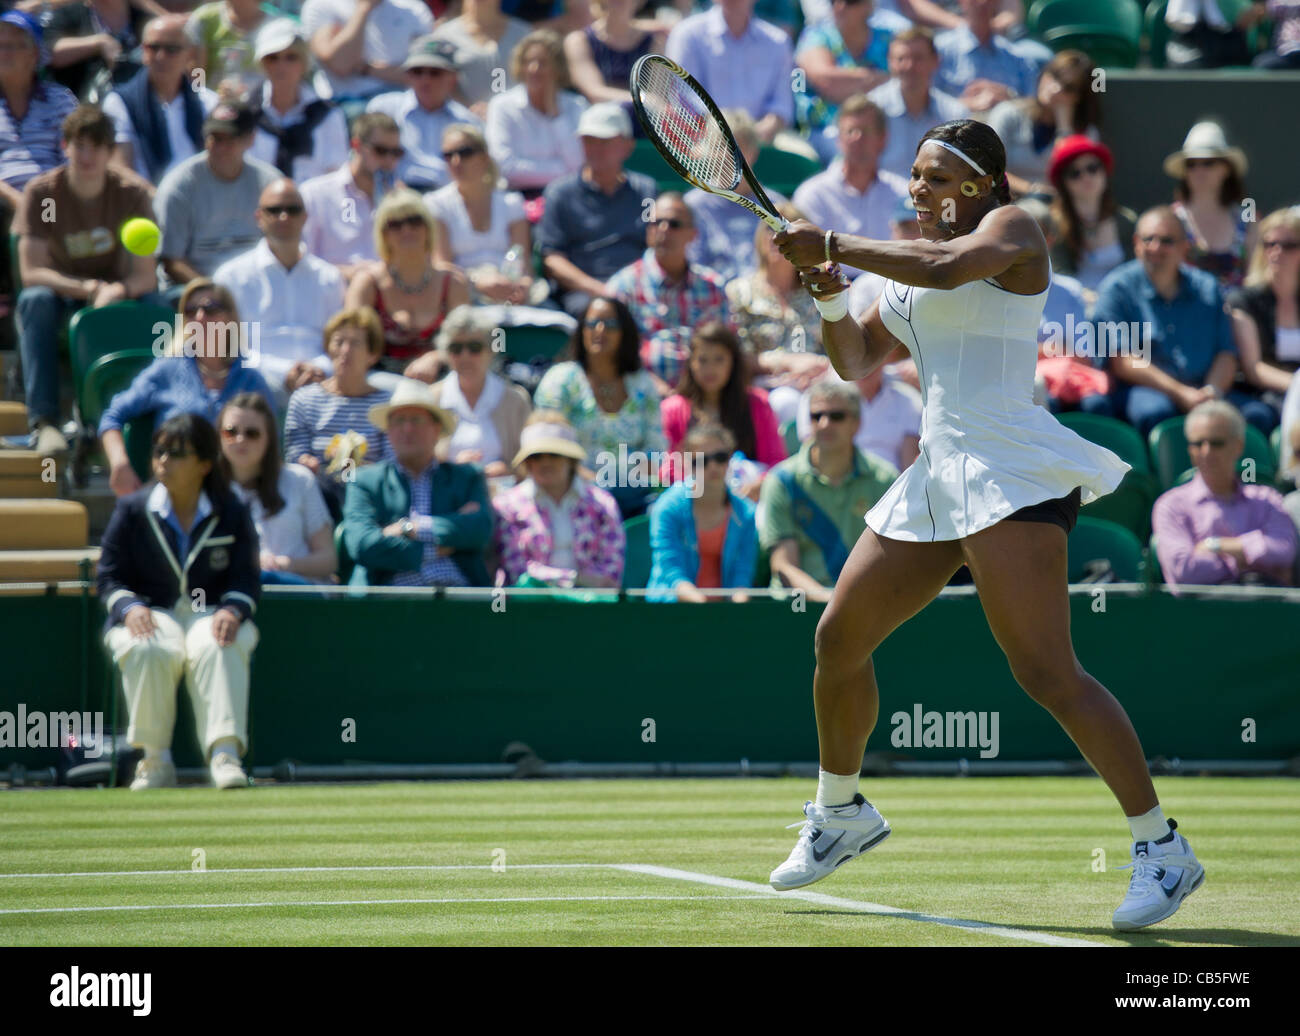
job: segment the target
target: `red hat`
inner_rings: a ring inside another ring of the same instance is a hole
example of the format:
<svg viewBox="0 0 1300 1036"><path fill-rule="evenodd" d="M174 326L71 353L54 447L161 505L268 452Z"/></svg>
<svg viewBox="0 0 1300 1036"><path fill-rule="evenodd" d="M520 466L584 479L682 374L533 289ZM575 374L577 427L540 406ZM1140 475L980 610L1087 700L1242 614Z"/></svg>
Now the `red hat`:
<svg viewBox="0 0 1300 1036"><path fill-rule="evenodd" d="M1065 168L1075 159L1084 155L1094 155L1101 160L1109 177L1113 172L1113 156L1109 148L1100 142L1081 134L1076 134L1058 140L1053 148L1048 165L1048 178L1060 190L1059 178Z"/></svg>

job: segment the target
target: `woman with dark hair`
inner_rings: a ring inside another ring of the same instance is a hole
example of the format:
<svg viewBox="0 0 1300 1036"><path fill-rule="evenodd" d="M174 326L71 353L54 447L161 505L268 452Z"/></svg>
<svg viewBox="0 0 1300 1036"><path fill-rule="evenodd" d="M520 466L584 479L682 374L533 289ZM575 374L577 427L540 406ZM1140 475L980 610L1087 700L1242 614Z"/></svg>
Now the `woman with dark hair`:
<svg viewBox="0 0 1300 1036"><path fill-rule="evenodd" d="M1048 177L1057 195L1051 211L1061 232L1049 253L1053 272L1075 277L1088 292L1095 292L1108 272L1134 257L1133 239L1138 217L1131 210L1118 206L1111 191L1113 155L1107 146L1081 134L1057 140L1048 167Z"/></svg>
<svg viewBox="0 0 1300 1036"><path fill-rule="evenodd" d="M758 538L752 502L732 492L727 482L728 461L737 445L731 432L714 422L694 426L686 435L682 447L699 462L690 465L687 479L675 484L656 501L650 510L652 569L647 586L649 600L663 602L680 601L700 603L723 598L707 596L700 591L727 588L735 590L730 599L740 604L749 599L746 591L753 583L758 553Z"/></svg>
<svg viewBox="0 0 1300 1036"><path fill-rule="evenodd" d="M890 835L890 825L857 790L862 758L881 706L871 655L892 631L936 596L964 563L969 568L989 625L1020 685L1059 722L1123 807L1133 838L1133 879L1112 924L1123 931L1144 927L1170 916L1203 879L1204 870L1159 804L1137 734L1121 704L1081 666L1071 647L1066 541L1081 505L1117 488L1129 467L1111 452L1084 440L1032 401L1039 325L1052 275L1044 238L1032 216L1009 202L1003 145L989 126L965 119L931 128L919 143L908 184L923 237L913 241L876 241L796 222L775 239L819 305L825 349L841 379L856 380L874 371L901 344L912 352L925 400L919 456L865 516L866 525L844 565L817 629L814 686L821 766L817 798L805 806L805 822L794 850L769 880L780 891L812 884ZM883 293L858 320L848 316L846 280L836 262L886 277Z"/></svg>
<svg viewBox="0 0 1300 1036"><path fill-rule="evenodd" d="M250 658L260 635L251 620L260 595L257 565L258 538L247 509L230 490L222 470L217 433L203 416L186 413L166 419L153 435L153 483L119 500L103 536L97 587L108 614L104 641L121 673L129 720L127 739L144 753L136 768L132 790L171 786L177 782L171 755L177 683L185 675L196 721L198 742L210 762L212 780L221 789L248 785L240 759L246 748Z"/></svg>
<svg viewBox="0 0 1300 1036"><path fill-rule="evenodd" d="M559 411L574 428L593 472L606 471L623 456L629 464L657 464L659 458L637 456L663 451L665 445L659 412L659 395L640 358L640 334L628 306L614 298L594 297L587 305L570 344L574 359L554 365L543 377L534 394L534 407ZM612 486L604 480L597 482L613 494L625 518L641 513L647 504L647 487L631 486L626 472L620 472Z"/></svg>
<svg viewBox="0 0 1300 1036"><path fill-rule="evenodd" d="M219 417L218 428L222 444L221 466L238 498L248 507L258 533L262 584L306 585L329 582L338 567L333 541L333 523L315 476L304 466L281 463L275 416L263 397L253 393L242 393L228 402Z"/></svg>
<svg viewBox="0 0 1300 1036"><path fill-rule="evenodd" d="M676 392L661 401L660 411L669 453L661 470L665 481L675 482L682 476L678 450L689 428L701 422L720 423L733 435L738 452L768 468L785 459L786 450L765 391L750 387L744 357L737 336L722 322L710 321L697 328L691 338L689 358ZM761 477L744 487L741 494L757 501Z"/></svg>
<svg viewBox="0 0 1300 1036"><path fill-rule="evenodd" d="M1228 146L1223 128L1215 122L1206 121L1194 125L1187 135L1182 149L1168 156L1163 167L1166 174L1177 180L1173 209L1186 229L1191 245L1188 254L1189 263L1216 276L1224 288L1240 285L1255 241L1254 223L1248 220L1241 202L1245 196L1244 179L1248 166L1246 155L1240 148Z"/></svg>
<svg viewBox="0 0 1300 1036"><path fill-rule="evenodd" d="M1013 195L1050 194L1046 172L1054 144L1063 137L1081 135L1097 139L1100 119L1099 95L1093 88L1093 63L1086 53L1078 50L1065 50L1056 54L1040 71L1034 96L1000 102L989 114L988 121L1007 149L1007 176Z"/></svg>

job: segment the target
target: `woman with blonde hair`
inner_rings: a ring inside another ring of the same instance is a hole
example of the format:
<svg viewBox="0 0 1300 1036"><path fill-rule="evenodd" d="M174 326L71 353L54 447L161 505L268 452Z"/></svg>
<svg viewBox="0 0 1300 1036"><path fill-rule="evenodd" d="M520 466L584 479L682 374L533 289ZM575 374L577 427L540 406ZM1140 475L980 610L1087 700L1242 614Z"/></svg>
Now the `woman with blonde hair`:
<svg viewBox="0 0 1300 1036"><path fill-rule="evenodd" d="M156 426L183 413L199 414L213 424L225 402L242 392L256 392L273 401L272 391L259 371L243 362L256 344L243 339L235 300L227 289L206 278L196 278L186 285L179 302L179 318L154 345L157 358L122 391L115 395L102 416L98 431L110 468L110 486L119 497L135 491L142 486L128 458L122 430L127 422L152 414Z"/></svg>
<svg viewBox="0 0 1300 1036"><path fill-rule="evenodd" d="M585 157L577 130L579 117L588 105L585 99L571 91L567 64L561 39L554 31L540 30L530 33L514 49L509 70L518 85L494 97L488 104L486 119L486 138L489 150L511 188L522 191L526 197L537 196L550 181L581 170Z"/></svg>
<svg viewBox="0 0 1300 1036"><path fill-rule="evenodd" d="M436 231L434 220L418 194L405 188L388 193L374 214L375 247L380 261L367 265L350 281L345 301L348 308L372 307L379 317L383 331L387 360L382 364L384 370L432 383L440 371L437 354L433 352L433 339L449 311L470 301L469 283L459 268L435 259L434 250Z"/></svg>
<svg viewBox="0 0 1300 1036"><path fill-rule="evenodd" d="M468 124L452 124L442 134L442 153L452 180L443 187L423 196L435 222L435 261L465 269L475 296L489 302L519 304L527 302L533 281L530 272L532 250L529 227L521 194L499 189L499 171L480 129ZM514 271L505 268L507 256L514 249L521 267Z"/></svg>
<svg viewBox="0 0 1300 1036"><path fill-rule="evenodd" d="M1259 225L1258 238L1242 288L1230 292L1227 299L1241 370L1239 388L1254 398L1238 403L1246 419L1267 433L1279 422L1284 398L1300 365L1300 214L1292 207L1271 213Z"/></svg>

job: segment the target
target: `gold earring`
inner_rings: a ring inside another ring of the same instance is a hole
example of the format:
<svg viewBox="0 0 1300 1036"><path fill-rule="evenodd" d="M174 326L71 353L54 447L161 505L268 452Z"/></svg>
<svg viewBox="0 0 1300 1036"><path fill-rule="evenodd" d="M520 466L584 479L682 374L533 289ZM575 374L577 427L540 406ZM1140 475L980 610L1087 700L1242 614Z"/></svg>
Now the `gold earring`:
<svg viewBox="0 0 1300 1036"><path fill-rule="evenodd" d="M978 185L973 181L968 180L963 182L960 186L961 193L968 198L972 198L977 196L979 192Z"/></svg>

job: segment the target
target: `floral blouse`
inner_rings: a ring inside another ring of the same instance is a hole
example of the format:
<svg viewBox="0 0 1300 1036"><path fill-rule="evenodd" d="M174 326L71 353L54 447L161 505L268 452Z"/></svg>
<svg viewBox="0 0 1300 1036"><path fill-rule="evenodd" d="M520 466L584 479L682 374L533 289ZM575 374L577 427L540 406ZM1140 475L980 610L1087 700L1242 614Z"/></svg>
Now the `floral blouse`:
<svg viewBox="0 0 1300 1036"><path fill-rule="evenodd" d="M821 318L810 295L800 287L792 293L789 304L784 303L770 288L758 271L749 275L734 279L727 284L726 291L732 307L735 325L743 347L752 354L775 350L821 354L823 350L820 336ZM795 347L801 336L802 344Z"/></svg>
<svg viewBox="0 0 1300 1036"><path fill-rule="evenodd" d="M571 547L576 570L560 568L550 564L554 540L547 510L537 504L535 486L530 479L496 496L492 502L497 519L494 532L494 543L499 561L498 584L515 585L524 574L551 585L572 587L578 574L583 573L610 577L617 584L622 581L626 541L618 506L607 492L579 477L574 479L577 500L569 507L568 518L572 535Z"/></svg>
<svg viewBox="0 0 1300 1036"><path fill-rule="evenodd" d="M604 464L617 463L621 446L628 455L637 452L664 452L666 448L660 417L660 399L648 372L643 369L623 375L623 379L628 398L617 413L609 413L600 408L584 371L575 360L557 364L547 371L534 393L535 409L554 409L563 414L575 430L579 441L587 451L589 466L597 470L602 466L601 453L608 454Z"/></svg>

